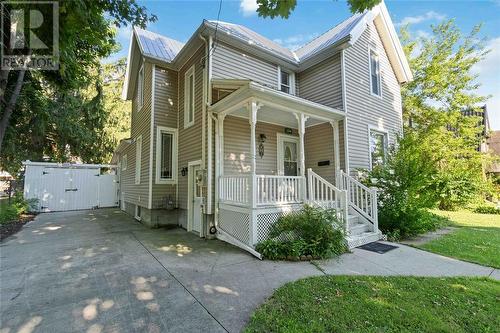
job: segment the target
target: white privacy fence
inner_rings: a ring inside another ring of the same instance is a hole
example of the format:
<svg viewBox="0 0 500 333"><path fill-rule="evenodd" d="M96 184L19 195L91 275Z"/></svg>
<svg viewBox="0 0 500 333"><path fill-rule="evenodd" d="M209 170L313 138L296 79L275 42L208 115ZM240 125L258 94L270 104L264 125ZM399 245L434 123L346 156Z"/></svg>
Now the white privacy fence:
<svg viewBox="0 0 500 333"><path fill-rule="evenodd" d="M25 166L24 197L27 199L37 199L39 212L78 210L117 206L118 202L118 185L115 171L116 167L112 165L76 164L65 164L27 161L23 163Z"/></svg>

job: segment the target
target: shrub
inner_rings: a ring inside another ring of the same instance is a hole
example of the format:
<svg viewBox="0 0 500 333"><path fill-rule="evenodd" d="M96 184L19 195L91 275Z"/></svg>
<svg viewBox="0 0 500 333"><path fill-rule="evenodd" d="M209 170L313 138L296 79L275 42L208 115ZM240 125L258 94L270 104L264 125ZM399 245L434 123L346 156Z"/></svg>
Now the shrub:
<svg viewBox="0 0 500 333"><path fill-rule="evenodd" d="M298 214L289 214L278 219L276 223L272 225L269 234L269 238L256 246L256 250L262 254L265 258L272 259L285 259L288 257L311 256L317 258L326 258L343 253L346 249L342 225L338 219L335 210L328 210L306 206Z"/></svg>
<svg viewBox="0 0 500 333"><path fill-rule="evenodd" d="M11 203L3 207L0 212L0 223L2 224L10 222L19 219L20 215L34 210L37 204L37 199L24 200L22 193L17 192L11 199Z"/></svg>
<svg viewBox="0 0 500 333"><path fill-rule="evenodd" d="M436 169L431 157L430 148L423 147L419 144L417 136L410 133L403 138L398 138L397 144L390 147L385 164L374 167L367 175L363 182L370 187L375 186L378 190L379 216L379 228L385 233L394 237L404 238L437 228L438 221L428 213L427 209L434 207L440 198L436 193L434 180Z"/></svg>
<svg viewBox="0 0 500 333"><path fill-rule="evenodd" d="M500 210L498 207L490 206L477 206L473 211L474 213L487 214L500 214Z"/></svg>
<svg viewBox="0 0 500 333"><path fill-rule="evenodd" d="M0 211L0 224L4 224L18 219L19 215L18 210L12 205L7 205L3 207L2 207Z"/></svg>

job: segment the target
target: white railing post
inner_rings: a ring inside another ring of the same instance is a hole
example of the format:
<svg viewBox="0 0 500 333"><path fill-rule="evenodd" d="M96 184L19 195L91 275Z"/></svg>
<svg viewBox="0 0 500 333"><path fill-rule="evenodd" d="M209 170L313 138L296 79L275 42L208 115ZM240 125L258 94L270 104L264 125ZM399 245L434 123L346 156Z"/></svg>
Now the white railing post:
<svg viewBox="0 0 500 333"><path fill-rule="evenodd" d="M307 170L307 177L308 195L308 202L310 205L312 201L313 203L314 198L313 195L312 178L312 170L313 169L309 168Z"/></svg>
<svg viewBox="0 0 500 333"><path fill-rule="evenodd" d="M342 213L342 219L344 223L344 229L345 235L348 235L349 230L348 219L348 206L349 208L347 197L347 191L345 190L341 190L339 194L340 200L340 205Z"/></svg>
<svg viewBox="0 0 500 333"><path fill-rule="evenodd" d="M374 231L377 232L378 230L378 197L377 190L376 188L372 188L372 200L371 204L372 208L373 220Z"/></svg>

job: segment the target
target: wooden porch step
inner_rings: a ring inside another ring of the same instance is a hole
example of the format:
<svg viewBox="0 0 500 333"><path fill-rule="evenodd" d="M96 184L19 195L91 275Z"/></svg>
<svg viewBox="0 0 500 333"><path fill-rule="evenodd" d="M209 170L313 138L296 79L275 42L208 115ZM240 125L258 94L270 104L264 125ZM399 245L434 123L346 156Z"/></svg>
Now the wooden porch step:
<svg viewBox="0 0 500 333"><path fill-rule="evenodd" d="M346 239L347 245L349 249L351 249L373 242L377 241L383 238L383 234L379 231L375 232L369 231L371 232L365 232L358 235L349 235Z"/></svg>
<svg viewBox="0 0 500 333"><path fill-rule="evenodd" d="M371 226L367 224L363 223L357 223L355 224L351 224L349 225L349 229L350 235L354 236L363 234L371 231Z"/></svg>

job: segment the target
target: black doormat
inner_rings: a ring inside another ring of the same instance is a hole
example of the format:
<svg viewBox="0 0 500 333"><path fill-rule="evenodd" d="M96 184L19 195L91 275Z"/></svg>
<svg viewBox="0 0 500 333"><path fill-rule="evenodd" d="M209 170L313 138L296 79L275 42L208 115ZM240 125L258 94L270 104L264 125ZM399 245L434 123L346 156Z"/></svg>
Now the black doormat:
<svg viewBox="0 0 500 333"><path fill-rule="evenodd" d="M379 254L383 254L391 250L398 248L397 246L390 245L378 242L373 242L357 247L360 249L378 253Z"/></svg>

